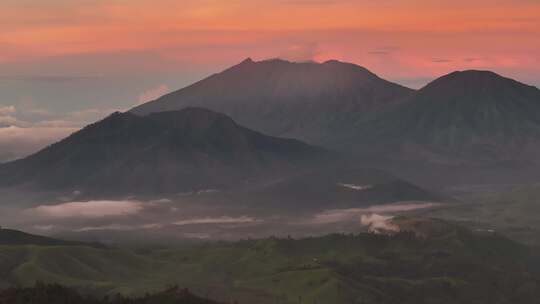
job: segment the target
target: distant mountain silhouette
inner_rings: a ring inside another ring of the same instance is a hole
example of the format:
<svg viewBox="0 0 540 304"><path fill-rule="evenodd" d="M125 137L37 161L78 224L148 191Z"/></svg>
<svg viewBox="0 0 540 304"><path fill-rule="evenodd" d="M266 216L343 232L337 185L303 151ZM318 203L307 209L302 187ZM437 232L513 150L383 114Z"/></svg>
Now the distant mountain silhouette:
<svg viewBox="0 0 540 304"><path fill-rule="evenodd" d="M540 159L537 155L540 150L540 90L535 87L526 85L491 72L470 70L448 74L432 82L412 95L407 101L366 123L358 126L358 132L347 139L341 138L342 143L353 142L360 143L355 147L358 151L367 149L378 153L393 154L400 158L416 157L429 158L438 155L449 155L467 160L503 160L520 159L525 160Z"/></svg>
<svg viewBox="0 0 540 304"><path fill-rule="evenodd" d="M248 58L239 64L187 87L132 109L132 113L142 115L158 112L182 109L187 106L199 106L225 113L240 123L250 128L276 136L294 137L320 146L332 141L335 134L343 131L349 131L359 119L398 103L414 91L382 79L365 68L352 64L333 60L322 63L309 62L297 63L277 59L255 62Z"/></svg>
<svg viewBox="0 0 540 304"><path fill-rule="evenodd" d="M97 193L174 193L200 189L221 188L249 181L258 177L300 167L311 162L329 157L329 152L292 139L285 139L267 136L238 125L228 116L205 109L192 107L177 111L157 113L143 117L130 113L115 113L101 121L86 127L63 140L29 157L0 166L0 186L18 186L25 185L42 189L75 190L87 190Z"/></svg>

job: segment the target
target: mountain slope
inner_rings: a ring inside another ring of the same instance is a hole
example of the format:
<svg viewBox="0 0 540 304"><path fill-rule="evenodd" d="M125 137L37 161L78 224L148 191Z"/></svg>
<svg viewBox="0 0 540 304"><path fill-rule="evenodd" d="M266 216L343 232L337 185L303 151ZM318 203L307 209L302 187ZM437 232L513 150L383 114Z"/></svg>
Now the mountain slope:
<svg viewBox="0 0 540 304"><path fill-rule="evenodd" d="M240 126L227 116L201 108L187 108L179 111L158 113L142 117L129 113L115 113L103 120L89 126L29 157L0 166L0 185L5 186L27 185L43 189L76 190L92 190L101 194L114 193L124 194L135 193L175 193L200 189L221 188L248 181L262 175L298 168L315 160L326 159L330 154L324 150L290 139L284 139L267 136Z"/></svg>
<svg viewBox="0 0 540 304"><path fill-rule="evenodd" d="M331 139L334 134L342 129L348 130L352 123L369 114L398 103L405 97L412 93L412 90L384 80L362 67L333 60L319 64L313 62L295 63L277 59L255 62L247 58L245 61L222 72L211 76L192 85L132 109L132 113L143 115L155 112L177 110L189 106L201 106L227 114L240 123L249 127L272 135L296 138L320 145Z"/></svg>
<svg viewBox="0 0 540 304"><path fill-rule="evenodd" d="M464 71L449 74L437 79L412 95L407 101L370 122L358 126L358 134L351 135L362 143L362 147L372 147L401 153L408 153L409 157L415 155L425 157L430 154L445 154L468 159L480 160L537 159L536 152L540 151L540 90L488 71Z"/></svg>
<svg viewBox="0 0 540 304"><path fill-rule="evenodd" d="M252 189L244 194L251 198L256 204L256 208L268 207L300 212L321 211L332 209L341 209L365 207L381 204L387 204L405 202L453 202L448 198L428 191L381 170L366 168L361 168L350 163L346 163L298 173Z"/></svg>

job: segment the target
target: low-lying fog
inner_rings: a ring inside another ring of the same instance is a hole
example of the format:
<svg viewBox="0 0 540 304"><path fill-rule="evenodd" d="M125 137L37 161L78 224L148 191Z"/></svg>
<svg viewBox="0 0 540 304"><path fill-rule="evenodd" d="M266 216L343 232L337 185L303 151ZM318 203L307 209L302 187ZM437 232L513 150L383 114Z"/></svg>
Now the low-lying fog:
<svg viewBox="0 0 540 304"><path fill-rule="evenodd" d="M263 212L244 207L240 204L227 204L217 199L221 194L216 191L200 191L169 198L149 199L131 198L108 200L86 200L78 197L79 192L72 195L46 199L42 202L36 201L9 207L4 204L0 211L4 215L2 225L8 227L44 235L107 243L126 242L165 242L208 239L236 239L275 236L298 236L315 235L336 232L355 232L368 230L393 229L387 223L393 216L415 210L438 207L441 203L431 202L397 202L389 204L372 205L362 208L320 210L299 214L288 214L284 212Z"/></svg>

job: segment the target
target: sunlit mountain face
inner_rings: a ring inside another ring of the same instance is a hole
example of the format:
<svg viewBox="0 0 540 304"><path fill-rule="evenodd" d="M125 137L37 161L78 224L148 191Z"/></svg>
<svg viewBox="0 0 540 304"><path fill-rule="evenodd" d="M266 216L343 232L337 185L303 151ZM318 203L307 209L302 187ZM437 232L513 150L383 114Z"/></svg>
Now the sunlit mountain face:
<svg viewBox="0 0 540 304"><path fill-rule="evenodd" d="M4 0L0 4L0 304L80 303L85 304L224 304L241 303L488 304L538 303L540 287L540 204L540 2L529 0L465 1L233 0L40 1Z"/></svg>

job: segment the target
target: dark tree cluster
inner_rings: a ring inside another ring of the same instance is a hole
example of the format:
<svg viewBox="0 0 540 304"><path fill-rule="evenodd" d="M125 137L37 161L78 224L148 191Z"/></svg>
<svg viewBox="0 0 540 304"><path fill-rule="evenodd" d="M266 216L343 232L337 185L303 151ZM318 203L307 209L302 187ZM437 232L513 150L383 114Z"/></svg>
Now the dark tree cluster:
<svg viewBox="0 0 540 304"><path fill-rule="evenodd" d="M84 296L71 288L55 284L47 284L37 283L34 287L20 288L11 288L0 291L0 304L101 304L225 304L199 297L193 294L187 289L182 289L177 287L173 287L161 292L153 294L148 294L142 297L134 298L130 298L119 295L109 296L99 299L92 296Z"/></svg>

